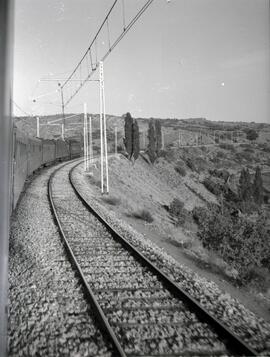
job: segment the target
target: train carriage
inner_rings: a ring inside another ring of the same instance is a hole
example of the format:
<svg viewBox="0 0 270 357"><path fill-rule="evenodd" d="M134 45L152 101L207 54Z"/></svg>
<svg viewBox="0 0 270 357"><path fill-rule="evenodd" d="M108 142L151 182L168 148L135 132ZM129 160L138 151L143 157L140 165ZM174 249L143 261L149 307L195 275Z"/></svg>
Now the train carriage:
<svg viewBox="0 0 270 357"><path fill-rule="evenodd" d="M80 156L81 154L82 156L82 150L81 143L78 141L73 139L69 139L69 146L70 158L75 158Z"/></svg>
<svg viewBox="0 0 270 357"><path fill-rule="evenodd" d="M27 169L27 175L30 175L41 166L42 166L42 141L41 139L30 137L32 138L28 138L28 150Z"/></svg>
<svg viewBox="0 0 270 357"><path fill-rule="evenodd" d="M21 132L16 127L14 128L13 155L13 180L11 189L12 191L12 208L15 208L27 177L33 174L34 171L43 166L52 164L61 160L67 160L73 158L78 157L82 154L82 150L80 142L73 139L67 141L59 140L40 139L38 138L30 137Z"/></svg>
<svg viewBox="0 0 270 357"><path fill-rule="evenodd" d="M13 168L13 208L15 207L27 177L28 157L28 138L23 134L15 128L14 131L14 145Z"/></svg>
<svg viewBox="0 0 270 357"><path fill-rule="evenodd" d="M68 159L70 155L69 148L69 146L67 142L62 140L56 140L55 142L56 148L56 152L55 159L61 160Z"/></svg>
<svg viewBox="0 0 270 357"><path fill-rule="evenodd" d="M46 139L45 139L43 140L42 141L42 163L43 165L47 165L52 163L55 161L56 155L56 145L55 141Z"/></svg>

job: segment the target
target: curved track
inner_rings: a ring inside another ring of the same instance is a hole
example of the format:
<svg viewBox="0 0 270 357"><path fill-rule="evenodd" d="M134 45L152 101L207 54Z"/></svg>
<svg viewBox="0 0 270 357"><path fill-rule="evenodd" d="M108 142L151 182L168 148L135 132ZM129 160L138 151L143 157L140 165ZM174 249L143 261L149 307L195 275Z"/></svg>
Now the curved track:
<svg viewBox="0 0 270 357"><path fill-rule="evenodd" d="M117 356L203 356L238 355L253 356L257 354L218 320L212 316L191 297L156 267L135 248L114 230L84 199L81 193L77 191L72 178L72 170L79 164L69 163L57 169L52 175L48 184L49 196L53 212L70 259L84 286L87 298L94 307L101 326L111 341Z"/></svg>

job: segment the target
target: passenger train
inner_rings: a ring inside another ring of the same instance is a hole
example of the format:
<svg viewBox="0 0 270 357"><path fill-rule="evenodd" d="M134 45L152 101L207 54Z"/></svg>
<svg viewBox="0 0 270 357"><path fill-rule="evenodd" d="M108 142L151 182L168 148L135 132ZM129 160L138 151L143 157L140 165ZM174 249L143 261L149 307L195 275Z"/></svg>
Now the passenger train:
<svg viewBox="0 0 270 357"><path fill-rule="evenodd" d="M81 143L73 139L63 140L58 139L54 140L42 139L34 137L30 137L15 128L13 132L13 158L12 173L13 181L11 184L11 191L12 209L15 208L27 178L40 168L61 161L71 159L78 157L82 154L82 150Z"/></svg>

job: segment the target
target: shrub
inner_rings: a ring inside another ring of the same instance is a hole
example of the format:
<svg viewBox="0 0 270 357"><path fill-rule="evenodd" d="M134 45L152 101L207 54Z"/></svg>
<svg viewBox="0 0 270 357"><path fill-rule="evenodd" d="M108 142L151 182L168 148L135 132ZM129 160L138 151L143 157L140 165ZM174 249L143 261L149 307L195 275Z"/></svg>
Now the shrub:
<svg viewBox="0 0 270 357"><path fill-rule="evenodd" d="M254 129L250 129L246 131L246 137L248 140L253 141L257 139L258 135L258 134Z"/></svg>
<svg viewBox="0 0 270 357"><path fill-rule="evenodd" d="M184 203L178 199L176 197L171 203L169 207L169 209L170 213L174 216L178 216L182 211L184 207Z"/></svg>
<svg viewBox="0 0 270 357"><path fill-rule="evenodd" d="M219 143L219 147L225 150L235 151L235 147L231 144L225 143L221 143L220 145Z"/></svg>
<svg viewBox="0 0 270 357"><path fill-rule="evenodd" d="M242 163L243 161L244 160L248 162L254 161L253 160L253 158L251 153L249 152L244 151L242 152L237 152L235 155L236 160L238 160L238 162Z"/></svg>
<svg viewBox="0 0 270 357"><path fill-rule="evenodd" d="M166 148L168 149L164 150L161 150L159 156L164 158L169 162L175 161L174 160L174 150Z"/></svg>
<svg viewBox="0 0 270 357"><path fill-rule="evenodd" d="M217 159L218 158L222 158L221 159L226 157L227 156L224 152L220 151L219 150L216 154Z"/></svg>
<svg viewBox="0 0 270 357"><path fill-rule="evenodd" d="M117 152L122 152L123 150L123 146L121 145L117 145Z"/></svg>
<svg viewBox="0 0 270 357"><path fill-rule="evenodd" d="M96 151L98 154L100 151L100 146L96 145L93 145L93 151Z"/></svg>
<svg viewBox="0 0 270 357"><path fill-rule="evenodd" d="M259 144L259 149L260 149L265 152L270 153L270 146L268 144L264 143L265 144Z"/></svg>
<svg viewBox="0 0 270 357"><path fill-rule="evenodd" d="M193 171L197 170L196 169L195 165L192 159L191 158L187 158L186 161L185 160L187 166Z"/></svg>
<svg viewBox="0 0 270 357"><path fill-rule="evenodd" d="M266 219L263 215L259 215L254 221L246 217L236 217L231 215L229 210L225 207L222 209L216 206L209 207L208 210L200 212L199 217L201 213L204 217L199 219L199 230L198 235L202 242L204 247L216 251L229 264L238 271L242 283L247 282L251 277L251 272L257 267L261 267L270 257L270 243L268 239L269 232L266 227Z"/></svg>
<svg viewBox="0 0 270 357"><path fill-rule="evenodd" d="M221 185L218 184L209 178L205 178L203 181L204 186L208 189L207 190L216 195L221 195L219 194L223 193L223 189L222 189Z"/></svg>
<svg viewBox="0 0 270 357"><path fill-rule="evenodd" d="M110 205L119 205L121 201L120 199L114 196L103 196L102 199L104 201Z"/></svg>
<svg viewBox="0 0 270 357"><path fill-rule="evenodd" d="M150 212L145 209L140 209L142 210L134 211L132 214L135 218L143 220L150 223L154 220Z"/></svg>
<svg viewBox="0 0 270 357"><path fill-rule="evenodd" d="M176 225L182 225L187 221L189 217L189 213L184 207L184 203L178 199L176 197L171 203L169 207L169 211L172 217L174 217L176 220Z"/></svg>
<svg viewBox="0 0 270 357"><path fill-rule="evenodd" d="M193 219L194 219L196 223L201 224L206 219L207 215L207 209L203 207L197 207L197 206L193 208L192 213Z"/></svg>
<svg viewBox="0 0 270 357"><path fill-rule="evenodd" d="M166 150L160 150L159 156L165 158L167 158L168 154L168 151Z"/></svg>
<svg viewBox="0 0 270 357"><path fill-rule="evenodd" d="M182 176L186 176L186 171L184 167L179 163L176 164L178 165L174 167L175 171L181 175Z"/></svg>
<svg viewBox="0 0 270 357"><path fill-rule="evenodd" d="M244 152L250 153L254 153L254 152L253 148L249 147L245 147L247 148L244 148Z"/></svg>
<svg viewBox="0 0 270 357"><path fill-rule="evenodd" d="M212 170L209 170L209 173L213 176L217 177L224 180L225 181L227 181L230 175L228 171L224 169L220 170L216 169Z"/></svg>
<svg viewBox="0 0 270 357"><path fill-rule="evenodd" d="M208 164L203 158L199 157L197 157L197 159L196 157L194 161L195 169L198 173L199 172L203 171L207 169L209 165Z"/></svg>

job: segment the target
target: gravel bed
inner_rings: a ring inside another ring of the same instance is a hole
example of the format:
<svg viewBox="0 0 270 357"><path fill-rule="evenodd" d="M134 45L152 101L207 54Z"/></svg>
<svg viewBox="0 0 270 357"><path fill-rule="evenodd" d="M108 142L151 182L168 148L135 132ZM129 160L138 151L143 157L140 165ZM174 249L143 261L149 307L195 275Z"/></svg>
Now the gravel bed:
<svg viewBox="0 0 270 357"><path fill-rule="evenodd" d="M88 176L84 173L82 164L73 171L73 180L77 188L94 209L107 220L107 222L131 243L140 250L143 254L176 283L184 289L204 307L220 320L259 353L263 356L270 356L270 325L266 322L247 309L235 299L225 292L220 290L217 284L202 277L195 273L187 267L178 263L168 254L149 240L143 235L137 232L114 212L106 208L96 197L100 195L96 187L90 185Z"/></svg>
<svg viewBox="0 0 270 357"><path fill-rule="evenodd" d="M35 177L25 191L13 217L11 225L9 268L9 317L8 334L9 356L50 356L54 357L61 356L111 356L109 345L102 335L93 318L93 312L85 300L77 278L67 258L56 227L53 221L47 197L47 182L50 174L56 167L43 170L41 174Z"/></svg>
<svg viewBox="0 0 270 357"><path fill-rule="evenodd" d="M157 276L139 262L117 242L108 238L108 233L97 219L93 220L93 215L86 209L73 191L68 180L69 164L56 174L54 178L52 191L59 219L64 224L63 228L66 232L68 241L82 269L88 283L98 298L109 322L114 328L121 344L126 353L137 354L149 354L172 353L176 352L182 355L184 351L191 351L195 354L205 350L213 354L222 352L227 355L227 350L214 331L206 324L199 320L195 314L182 302L177 301L167 290ZM121 295L126 301L118 300ZM97 265L102 262L101 268Z"/></svg>

